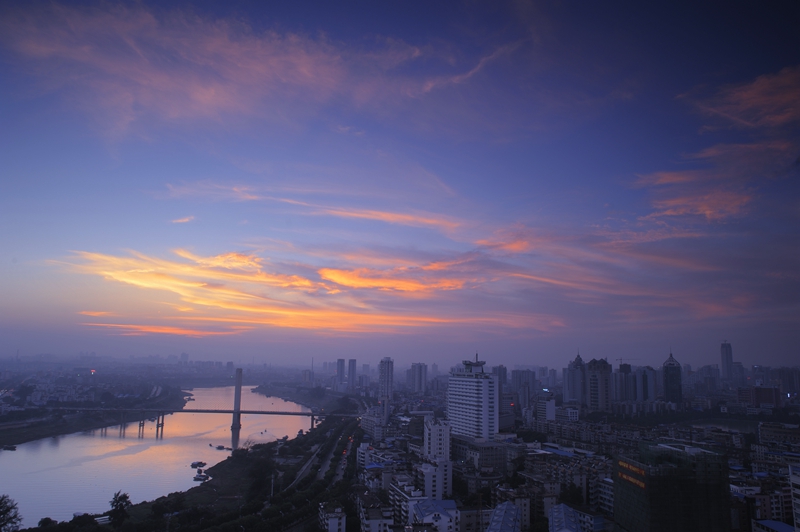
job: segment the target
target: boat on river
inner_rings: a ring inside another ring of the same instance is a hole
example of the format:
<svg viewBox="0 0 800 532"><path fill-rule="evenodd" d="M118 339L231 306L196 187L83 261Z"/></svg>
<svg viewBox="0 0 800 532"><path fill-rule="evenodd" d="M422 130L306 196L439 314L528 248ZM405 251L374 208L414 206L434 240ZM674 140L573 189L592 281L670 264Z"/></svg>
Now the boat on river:
<svg viewBox="0 0 800 532"><path fill-rule="evenodd" d="M207 465L206 462L200 461L194 461L196 462L192 462L190 467L194 469L205 467Z"/></svg>

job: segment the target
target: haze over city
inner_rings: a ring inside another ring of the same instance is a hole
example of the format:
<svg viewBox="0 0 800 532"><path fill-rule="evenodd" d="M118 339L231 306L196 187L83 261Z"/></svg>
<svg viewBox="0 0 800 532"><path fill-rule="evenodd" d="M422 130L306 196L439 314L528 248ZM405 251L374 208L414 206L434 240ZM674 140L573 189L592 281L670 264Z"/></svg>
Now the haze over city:
<svg viewBox="0 0 800 532"><path fill-rule="evenodd" d="M633 6L618 3L364 4L161 3L143 2L4 2L0 15L0 358L37 355L166 356L188 352L193 359L299 365L345 357L372 363L391 355L399 365L438 362L442 370L478 352L491 365L533 364L562 369L579 351L586 360L624 357L660 367L671 351L682 364L718 364L722 340L730 341L735 359L747 365L795 365L800 343L800 157L800 44L797 3Z"/></svg>

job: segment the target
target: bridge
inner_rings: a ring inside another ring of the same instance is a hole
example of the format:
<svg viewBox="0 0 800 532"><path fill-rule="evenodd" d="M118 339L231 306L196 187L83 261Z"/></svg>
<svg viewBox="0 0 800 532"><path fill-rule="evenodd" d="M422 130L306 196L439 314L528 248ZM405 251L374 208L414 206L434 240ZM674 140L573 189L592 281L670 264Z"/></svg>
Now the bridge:
<svg viewBox="0 0 800 532"><path fill-rule="evenodd" d="M146 416L154 415L156 419L156 438L162 437L166 414L189 413L212 414L232 414L231 430L232 434L232 448L237 448L241 426L241 415L274 415L311 417L311 428L314 428L316 419L322 417L335 417L358 418L359 414L312 412L256 410L241 410L242 369L237 367L234 401L234 409L185 409L177 410L173 409L141 408L106 408L62 407L50 408L50 410L58 410L78 412L119 413L122 417L120 432L124 432L124 413L134 413ZM145 419L140 419L139 424L139 438L143 437L144 433Z"/></svg>
<svg viewBox="0 0 800 532"><path fill-rule="evenodd" d="M179 410L171 409L137 408L107 408L63 407L51 407L50 410L78 411L87 412L121 413L130 412L149 414L174 413L196 413L219 414L233 414L237 413L244 414L269 415L287 415L291 416L320 417L332 416L339 417L361 417L357 414L350 414L338 413L334 414L322 412L298 412L276 411L252 410L204 409L183 409Z"/></svg>

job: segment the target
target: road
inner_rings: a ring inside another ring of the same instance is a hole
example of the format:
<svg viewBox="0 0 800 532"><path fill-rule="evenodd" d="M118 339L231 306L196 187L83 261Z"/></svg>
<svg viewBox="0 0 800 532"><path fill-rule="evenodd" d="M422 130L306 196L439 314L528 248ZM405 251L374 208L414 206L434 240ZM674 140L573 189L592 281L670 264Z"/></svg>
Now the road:
<svg viewBox="0 0 800 532"><path fill-rule="evenodd" d="M347 459L350 455L352 449L352 445L353 441L350 437L348 443L346 447L346 453L343 458L340 462L333 480L334 484L342 479L347 465Z"/></svg>
<svg viewBox="0 0 800 532"><path fill-rule="evenodd" d="M306 476L309 470L316 459L321 448L321 444L316 444L312 455L309 459L304 465L298 473L295 479L287 488L287 489L292 487Z"/></svg>

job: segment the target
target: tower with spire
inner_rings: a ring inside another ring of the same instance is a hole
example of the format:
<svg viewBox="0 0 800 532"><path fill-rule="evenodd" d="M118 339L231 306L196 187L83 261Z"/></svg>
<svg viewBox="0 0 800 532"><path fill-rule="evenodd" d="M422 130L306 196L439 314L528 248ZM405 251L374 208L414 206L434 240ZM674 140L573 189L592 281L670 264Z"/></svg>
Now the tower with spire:
<svg viewBox="0 0 800 532"><path fill-rule="evenodd" d="M570 403L574 403L580 406L587 405L588 397L587 385L586 366L578 351L576 358L568 364L568 367L563 370L564 386L564 402Z"/></svg>

